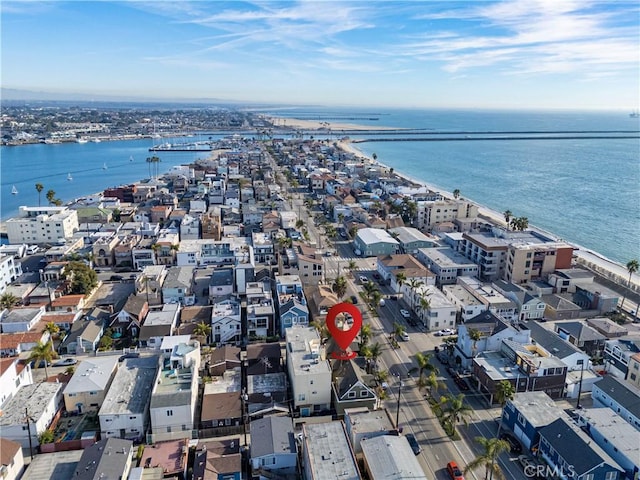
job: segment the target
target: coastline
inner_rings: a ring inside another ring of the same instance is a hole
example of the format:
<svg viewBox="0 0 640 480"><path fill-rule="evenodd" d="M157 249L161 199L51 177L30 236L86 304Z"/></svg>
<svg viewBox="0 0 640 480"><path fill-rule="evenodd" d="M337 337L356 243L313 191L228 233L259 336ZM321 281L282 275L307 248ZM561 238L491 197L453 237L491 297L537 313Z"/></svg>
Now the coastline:
<svg viewBox="0 0 640 480"><path fill-rule="evenodd" d="M626 284L629 279L629 273L625 265L610 259L579 244L561 239L556 235L534 225L529 225L529 228L540 232L558 241L563 241L576 248L574 255L578 263L599 273L606 276L619 283ZM454 199L453 193L394 169L394 174L406 180L425 187L442 195L448 199ZM340 140L337 147L364 159L368 162L389 169L393 168L381 162L375 160L358 149L348 140ZM479 214L499 226L507 226L504 217L501 213L486 207L471 199L467 199L479 207ZM631 275L631 283L635 285L636 290L640 290L640 276L637 272Z"/></svg>

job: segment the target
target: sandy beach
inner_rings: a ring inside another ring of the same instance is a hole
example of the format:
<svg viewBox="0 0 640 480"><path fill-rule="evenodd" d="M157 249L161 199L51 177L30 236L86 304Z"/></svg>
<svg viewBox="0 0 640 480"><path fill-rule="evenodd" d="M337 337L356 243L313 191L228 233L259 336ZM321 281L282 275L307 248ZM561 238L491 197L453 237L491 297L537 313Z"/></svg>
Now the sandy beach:
<svg viewBox="0 0 640 480"><path fill-rule="evenodd" d="M331 130L332 134L336 134L341 130L398 130L392 127L373 127L349 123L333 122L324 122L313 120L305 120L294 118L288 118L273 116L262 116L267 120L275 125L285 127L307 130L316 130L328 133Z"/></svg>

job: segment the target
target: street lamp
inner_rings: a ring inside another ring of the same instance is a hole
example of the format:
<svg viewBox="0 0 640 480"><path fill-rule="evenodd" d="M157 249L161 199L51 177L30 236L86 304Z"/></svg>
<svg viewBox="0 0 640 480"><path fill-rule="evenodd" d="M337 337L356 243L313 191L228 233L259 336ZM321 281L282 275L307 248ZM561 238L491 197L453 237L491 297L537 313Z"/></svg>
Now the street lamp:
<svg viewBox="0 0 640 480"><path fill-rule="evenodd" d="M244 441L244 445L246 448L247 444L247 418L246 411L247 409L248 395L244 389L241 395L242 420L243 424Z"/></svg>
<svg viewBox="0 0 640 480"><path fill-rule="evenodd" d="M402 389L403 384L401 375L398 375L399 382L398 391L397 405L396 420L396 430L399 434L400 432L399 423L400 405Z"/></svg>
<svg viewBox="0 0 640 480"><path fill-rule="evenodd" d="M583 377L584 365L584 359L580 359L576 361L581 367L581 372L579 386L577 401L577 403L576 407L579 409L581 408L580 401L581 394L582 388Z"/></svg>
<svg viewBox="0 0 640 480"><path fill-rule="evenodd" d="M27 430L29 444L31 461L32 459L33 461L33 455L32 438L31 431L30 422L36 422L29 416L28 412L28 408L26 406L25 408L25 414Z"/></svg>

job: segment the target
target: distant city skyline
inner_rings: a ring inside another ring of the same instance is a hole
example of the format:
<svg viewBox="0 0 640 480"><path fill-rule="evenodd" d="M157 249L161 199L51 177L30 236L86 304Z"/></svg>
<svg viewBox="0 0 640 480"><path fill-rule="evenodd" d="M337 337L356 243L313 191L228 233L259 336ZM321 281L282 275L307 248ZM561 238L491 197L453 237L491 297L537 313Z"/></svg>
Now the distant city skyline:
<svg viewBox="0 0 640 480"><path fill-rule="evenodd" d="M203 99L252 103L435 108L555 109L636 110L640 109L640 7L639 2L574 0L452 1L345 1L285 2L93 1L1 1L2 88L73 96L86 95L176 101Z"/></svg>

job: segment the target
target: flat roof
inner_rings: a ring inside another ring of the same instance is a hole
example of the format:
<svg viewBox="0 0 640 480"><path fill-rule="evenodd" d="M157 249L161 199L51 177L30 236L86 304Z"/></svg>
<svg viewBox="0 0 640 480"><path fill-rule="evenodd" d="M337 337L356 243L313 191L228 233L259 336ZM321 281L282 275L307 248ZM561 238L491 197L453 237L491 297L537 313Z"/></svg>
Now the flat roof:
<svg viewBox="0 0 640 480"><path fill-rule="evenodd" d="M83 450L72 450L68 451L40 454L36 455L31 461L22 477L22 480L48 480L71 479L83 453Z"/></svg>
<svg viewBox="0 0 640 480"><path fill-rule="evenodd" d="M158 356L125 359L120 366L106 395L98 415L121 414L125 413L138 414L144 413L146 405L150 400L150 396L158 367Z"/></svg>
<svg viewBox="0 0 640 480"><path fill-rule="evenodd" d="M428 479L405 436L385 435L361 440L362 452L369 467L369 471L371 475L371 480L385 480L391 478L400 480L407 479L417 480Z"/></svg>
<svg viewBox="0 0 640 480"><path fill-rule="evenodd" d="M312 327L292 327L286 329L285 333L287 345L287 352L288 362L291 362L295 375L315 375L319 373L330 373L331 369L329 363L325 358L323 361L323 348L320 343L320 338L316 329Z"/></svg>
<svg viewBox="0 0 640 480"><path fill-rule="evenodd" d="M8 402L3 409L3 413L0 417L0 426L8 426L21 424L25 424L25 408L29 412L29 416L36 420L40 419L51 400L63 386L63 384L57 383L52 383L43 382L39 383L22 386Z"/></svg>
<svg viewBox="0 0 640 480"><path fill-rule="evenodd" d="M607 408L590 408L575 411L579 417L587 422L596 430L610 443L619 451L623 453L630 459L634 460L637 465L640 460L640 449L639 434L637 430L621 416Z"/></svg>
<svg viewBox="0 0 640 480"><path fill-rule="evenodd" d="M544 392L536 391L530 392L522 392L515 395L513 399L509 400L508 403L512 404L527 420L531 424L536 428L547 425L560 417L562 411L549 396Z"/></svg>
<svg viewBox="0 0 640 480"><path fill-rule="evenodd" d="M104 390L108 384L115 368L118 363L118 356L106 356L100 357L90 358L81 362L77 367L73 375L64 390L64 394Z"/></svg>
<svg viewBox="0 0 640 480"><path fill-rule="evenodd" d="M420 248L418 251L441 268L446 268L475 267L477 270L477 265L461 254L449 247L436 247L432 248Z"/></svg>
<svg viewBox="0 0 640 480"><path fill-rule="evenodd" d="M342 480L361 480L356 461L346 434L344 423L338 420L326 423L312 424L303 424L302 429L305 455L309 462L309 468L312 472L314 480L334 480L338 478Z"/></svg>

